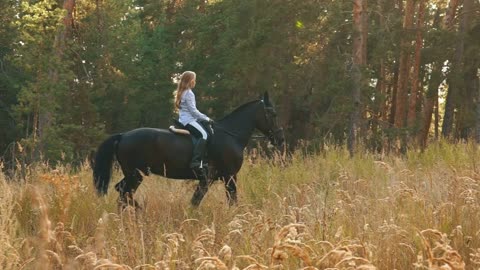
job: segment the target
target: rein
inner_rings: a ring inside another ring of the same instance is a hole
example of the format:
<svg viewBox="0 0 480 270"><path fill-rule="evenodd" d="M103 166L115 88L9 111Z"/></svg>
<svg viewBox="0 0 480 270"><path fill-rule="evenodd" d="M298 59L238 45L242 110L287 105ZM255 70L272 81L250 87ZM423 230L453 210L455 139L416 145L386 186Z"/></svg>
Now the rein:
<svg viewBox="0 0 480 270"><path fill-rule="evenodd" d="M252 135L251 138L257 139L266 139L270 140L275 146L277 144L275 139L277 134L280 133L284 133L283 128L279 128L274 130L269 130L268 134L264 135ZM239 138L241 136L234 132L227 130L225 127L215 122L211 125L211 130L215 131L215 128L222 131L230 136ZM264 107L265 109L265 117L266 119L270 119L276 115L275 110L274 112L273 108L268 107ZM263 104L263 99L262 102Z"/></svg>
<svg viewBox="0 0 480 270"><path fill-rule="evenodd" d="M213 123L214 128L214 132L216 127L217 128L225 133L234 137L240 137L239 135L235 133L228 130L222 126L217 123Z"/></svg>
<svg viewBox="0 0 480 270"><path fill-rule="evenodd" d="M254 139L270 139L280 132L283 132L283 128L278 128L280 129L273 130L267 135L252 135L251 138ZM234 137L240 137L239 135L233 132L228 130L222 126L217 123L214 123L213 126L219 130L223 131L225 133Z"/></svg>
<svg viewBox="0 0 480 270"><path fill-rule="evenodd" d="M233 132L228 130L222 126L216 123L214 123L214 127L223 132L233 137L239 137L241 136ZM262 135L252 135L251 138L255 139L264 138L268 138L268 136Z"/></svg>

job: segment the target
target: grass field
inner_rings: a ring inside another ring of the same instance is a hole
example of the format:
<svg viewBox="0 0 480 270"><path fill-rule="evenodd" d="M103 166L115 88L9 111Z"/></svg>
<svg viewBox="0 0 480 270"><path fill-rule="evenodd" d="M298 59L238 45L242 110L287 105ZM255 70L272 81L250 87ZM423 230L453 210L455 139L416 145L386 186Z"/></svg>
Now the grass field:
<svg viewBox="0 0 480 270"><path fill-rule="evenodd" d="M135 196L144 209L136 212L129 208L123 211L117 209L117 193L111 186L107 197L97 197L94 191L90 167L86 166L75 173L67 167L48 168L40 165L30 168L26 181L8 181L0 173L0 269L480 269L480 172L479 150L472 145L449 145L440 143L432 146L423 153L411 153L406 157L363 155L350 159L346 150L332 148L318 155L306 156L298 153L286 164L251 156L247 157L239 176L239 204L235 207L227 207L224 185L218 182L213 184L198 209L191 208L189 202L195 187L195 182L165 180L156 176L146 177ZM116 170L112 183L116 183L122 175Z"/></svg>

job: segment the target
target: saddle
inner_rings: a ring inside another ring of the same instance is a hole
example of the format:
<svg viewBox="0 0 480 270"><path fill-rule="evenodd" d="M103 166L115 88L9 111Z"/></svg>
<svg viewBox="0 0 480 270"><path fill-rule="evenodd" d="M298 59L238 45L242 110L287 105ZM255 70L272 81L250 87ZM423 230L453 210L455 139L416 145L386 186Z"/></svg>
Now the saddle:
<svg viewBox="0 0 480 270"><path fill-rule="evenodd" d="M184 125L180 123L177 119L172 119L173 123L169 128L170 131L175 134L186 135L191 135L189 131L186 129ZM214 133L212 126L206 122L200 122L200 124L204 127L206 132L208 133L209 137L210 138Z"/></svg>
<svg viewBox="0 0 480 270"><path fill-rule="evenodd" d="M175 119L171 119L173 120L173 125L170 126L169 129L172 133L184 135L190 135L190 132L186 129L184 125L179 122L179 121Z"/></svg>

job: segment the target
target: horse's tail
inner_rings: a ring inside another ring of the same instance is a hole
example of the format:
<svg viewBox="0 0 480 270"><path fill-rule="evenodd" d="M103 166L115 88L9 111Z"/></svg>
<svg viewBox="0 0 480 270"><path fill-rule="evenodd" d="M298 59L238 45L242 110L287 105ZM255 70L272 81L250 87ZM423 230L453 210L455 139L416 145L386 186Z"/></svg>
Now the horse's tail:
<svg viewBox="0 0 480 270"><path fill-rule="evenodd" d="M122 134L113 135L104 141L98 148L93 166L93 172L94 184L99 195L104 195L107 193L110 180L113 162L116 152L117 146L121 138Z"/></svg>

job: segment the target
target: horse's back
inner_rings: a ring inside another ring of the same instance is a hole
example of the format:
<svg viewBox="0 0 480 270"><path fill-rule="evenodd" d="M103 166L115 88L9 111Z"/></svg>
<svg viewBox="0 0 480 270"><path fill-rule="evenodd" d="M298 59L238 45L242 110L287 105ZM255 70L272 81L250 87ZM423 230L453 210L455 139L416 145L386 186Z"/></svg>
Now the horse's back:
<svg viewBox="0 0 480 270"><path fill-rule="evenodd" d="M165 136L166 136L172 133L171 132L165 129L156 128L142 127L143 128L139 128L131 130L122 134L122 140L126 139L127 138L145 138L153 136L160 136L158 135Z"/></svg>
<svg viewBox="0 0 480 270"><path fill-rule="evenodd" d="M175 134L170 131L166 129L154 128L149 128L145 127L143 128L139 128L123 133L122 138L122 144L132 144L137 146L143 144L147 143L164 142L170 144L184 144L190 142L190 136L184 135Z"/></svg>
<svg viewBox="0 0 480 270"><path fill-rule="evenodd" d="M124 133L118 146L117 157L121 165L128 170L137 169L151 171L157 174L163 174L170 169L175 170L182 167L188 167L192 154L192 144L190 136L174 134L168 130L155 128L138 128Z"/></svg>

